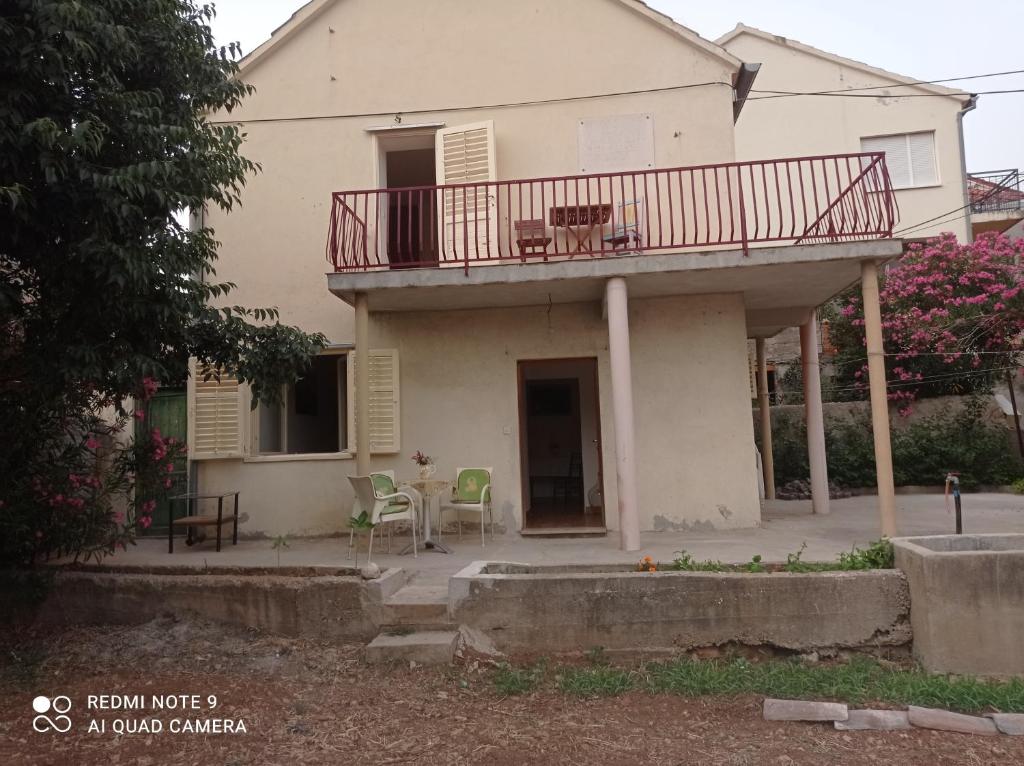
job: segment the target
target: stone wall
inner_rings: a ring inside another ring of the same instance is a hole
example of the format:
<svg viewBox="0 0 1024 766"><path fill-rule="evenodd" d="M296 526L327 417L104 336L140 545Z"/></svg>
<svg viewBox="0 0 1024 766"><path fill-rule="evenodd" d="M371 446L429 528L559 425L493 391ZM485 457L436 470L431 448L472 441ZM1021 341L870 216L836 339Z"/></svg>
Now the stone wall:
<svg viewBox="0 0 1024 766"><path fill-rule="evenodd" d="M459 572L450 581L449 611L453 621L483 633L501 652L577 652L600 646L609 650L684 649L733 643L765 645L794 650L840 647L856 648L901 645L910 642L909 597L905 577L897 570L849 572L751 574L682 572L639 573L616 567L543 567L476 563Z"/></svg>
<svg viewBox="0 0 1024 766"><path fill-rule="evenodd" d="M41 627L74 624L142 624L162 615L191 616L240 627L255 628L273 635L359 640L372 638L377 631L364 604L366 597L359 575L294 575L238 572L234 573L165 574L85 571L63 571L56 574L50 594L33 617L34 624Z"/></svg>

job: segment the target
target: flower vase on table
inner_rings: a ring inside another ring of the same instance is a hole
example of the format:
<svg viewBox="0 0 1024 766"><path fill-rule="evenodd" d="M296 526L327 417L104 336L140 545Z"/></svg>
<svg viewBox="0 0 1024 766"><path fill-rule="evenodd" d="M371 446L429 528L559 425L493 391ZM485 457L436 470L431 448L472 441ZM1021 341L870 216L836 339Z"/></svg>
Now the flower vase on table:
<svg viewBox="0 0 1024 766"><path fill-rule="evenodd" d="M422 480L428 480L436 473L436 466L432 458L424 454L419 450L412 456L412 460L417 464L419 477Z"/></svg>

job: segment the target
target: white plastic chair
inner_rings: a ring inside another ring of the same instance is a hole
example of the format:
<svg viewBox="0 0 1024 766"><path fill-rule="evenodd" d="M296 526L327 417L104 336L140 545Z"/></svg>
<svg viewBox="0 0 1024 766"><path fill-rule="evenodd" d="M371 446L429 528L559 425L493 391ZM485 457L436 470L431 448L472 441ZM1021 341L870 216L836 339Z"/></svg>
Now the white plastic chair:
<svg viewBox="0 0 1024 766"><path fill-rule="evenodd" d="M374 531L378 524L407 520L411 522L414 558L417 556L416 538L418 522L417 500L408 490L399 489L392 493L379 490L375 485L373 475L368 476L350 476L349 480L354 490L357 502L353 507L353 519L365 512L371 524L367 561L371 562ZM349 557L351 558L355 528L350 529ZM387 476L387 473L378 473L378 476Z"/></svg>
<svg viewBox="0 0 1024 766"><path fill-rule="evenodd" d="M451 500L440 507L439 514L439 526L438 535L440 541L443 524L443 513L447 511L456 511L460 541L462 537L461 512L466 511L480 514L481 544L485 548L484 512L488 515L491 528L491 537L493 542L494 531L493 516L491 501L491 486L493 467L471 468L458 467L457 477Z"/></svg>

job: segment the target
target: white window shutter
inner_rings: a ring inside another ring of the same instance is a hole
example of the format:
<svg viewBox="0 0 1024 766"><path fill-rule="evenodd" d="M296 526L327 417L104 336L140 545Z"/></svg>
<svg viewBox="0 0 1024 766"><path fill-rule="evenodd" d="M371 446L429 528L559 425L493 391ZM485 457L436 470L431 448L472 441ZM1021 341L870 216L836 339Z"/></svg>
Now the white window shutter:
<svg viewBox="0 0 1024 766"><path fill-rule="evenodd" d="M881 136L861 139L861 147L863 152L884 152L888 171L894 188L905 188L913 185L911 170L907 147L907 138L905 134L889 136Z"/></svg>
<svg viewBox="0 0 1024 766"><path fill-rule="evenodd" d="M392 454L400 451L400 404L399 359L397 349L370 349L368 416L370 431L370 450L372 454ZM362 362L356 353L350 353L349 358L351 364L349 377L350 399L354 413L356 396L354 367ZM357 417L351 420L350 445L354 448L356 440Z"/></svg>
<svg viewBox="0 0 1024 766"><path fill-rule="evenodd" d="M235 376L222 373L218 379L214 376L204 379L211 371L207 365L196 365L194 361L190 363L190 375L188 384L190 425L189 434L189 458L199 460L243 457L244 452L242 386Z"/></svg>
<svg viewBox="0 0 1024 766"><path fill-rule="evenodd" d="M911 168L912 182L914 186L923 186L934 185L938 183L938 176L936 164L934 141L934 133L926 132L908 135L909 163Z"/></svg>
<svg viewBox="0 0 1024 766"><path fill-rule="evenodd" d="M494 189L483 186L474 186L469 188L445 190L439 211L442 240L439 244L443 251L442 263L463 257L468 253L469 258L486 257L488 253L488 242L493 243L493 256L497 255L497 220ZM496 163L493 120L437 130L435 139L436 167L438 185L463 184L480 184L496 180Z"/></svg>

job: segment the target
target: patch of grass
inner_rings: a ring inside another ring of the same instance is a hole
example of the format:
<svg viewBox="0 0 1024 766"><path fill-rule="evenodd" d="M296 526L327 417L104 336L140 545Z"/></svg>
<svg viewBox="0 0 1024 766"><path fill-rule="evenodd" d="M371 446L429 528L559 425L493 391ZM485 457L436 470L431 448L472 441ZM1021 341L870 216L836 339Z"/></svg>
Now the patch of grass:
<svg viewBox="0 0 1024 766"><path fill-rule="evenodd" d="M678 694L684 696L758 694L780 698L837 700L858 705L870 702L881 702L904 706L910 704L967 712L999 711L1004 712L1024 712L1024 679L1001 682L933 675L920 670L892 670L869 658L857 658L847 663L831 665L810 665L794 660L755 663L738 659L703 661L684 659L649 663L635 670L607 667L564 668L557 676L557 688L564 693L580 696L607 696L632 691Z"/></svg>
<svg viewBox="0 0 1024 766"><path fill-rule="evenodd" d="M683 571L695 571L718 572L726 571L726 566L720 561L707 560L702 562L695 560L691 554L684 550L678 551L673 563L673 569Z"/></svg>
<svg viewBox="0 0 1024 766"><path fill-rule="evenodd" d="M544 677L546 664L542 661L529 668L515 668L507 664L502 664L496 672L493 678L495 689L502 695L511 696L529 693L537 689Z"/></svg>
<svg viewBox="0 0 1024 766"><path fill-rule="evenodd" d="M763 573L771 571L779 571L800 573L834 571L846 571L894 568L894 554L891 541L883 538L872 542L864 549L855 547L849 552L841 552L836 562L808 562L801 559L807 546L805 540L797 552L788 554L785 563L780 566L765 563L761 555L754 555L749 563L738 565L730 565L717 561L698 561L686 550L678 551L671 568L678 571L711 572L734 572Z"/></svg>
<svg viewBox="0 0 1024 766"><path fill-rule="evenodd" d="M624 669L607 666L596 666L587 668L566 667L557 675L557 687L564 693L579 696L614 696L637 688L636 681L632 672Z"/></svg>

